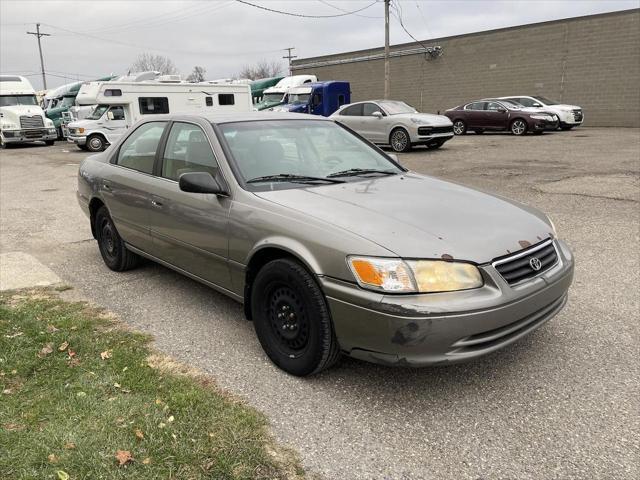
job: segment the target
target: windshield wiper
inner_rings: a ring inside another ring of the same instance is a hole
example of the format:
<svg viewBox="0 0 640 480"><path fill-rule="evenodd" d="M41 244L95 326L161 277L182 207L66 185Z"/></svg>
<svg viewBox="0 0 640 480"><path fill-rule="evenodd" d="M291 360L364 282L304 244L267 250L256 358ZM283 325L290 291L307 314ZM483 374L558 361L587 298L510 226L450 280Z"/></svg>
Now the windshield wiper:
<svg viewBox="0 0 640 480"><path fill-rule="evenodd" d="M395 175L397 172L385 170L369 169L355 168L345 170L332 173L326 176L329 178L344 176L357 176L359 175L377 173L387 175Z"/></svg>
<svg viewBox="0 0 640 480"><path fill-rule="evenodd" d="M277 174L257 177L249 180L245 183L272 182L287 182L306 183L310 183L320 181L331 183L344 183L344 181L330 178L301 175L291 174L281 174Z"/></svg>

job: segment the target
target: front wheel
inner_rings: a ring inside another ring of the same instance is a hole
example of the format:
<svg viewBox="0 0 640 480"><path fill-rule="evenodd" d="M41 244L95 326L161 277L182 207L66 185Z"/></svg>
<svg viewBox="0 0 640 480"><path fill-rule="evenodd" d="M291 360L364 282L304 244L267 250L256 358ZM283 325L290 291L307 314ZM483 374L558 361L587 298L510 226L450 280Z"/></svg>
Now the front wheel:
<svg viewBox="0 0 640 480"><path fill-rule="evenodd" d="M109 269L120 272L128 270L137 266L140 261L140 257L136 254L128 250L123 240L120 236L112 220L106 207L102 205L96 213L94 226L100 252L104 261Z"/></svg>
<svg viewBox="0 0 640 480"><path fill-rule="evenodd" d="M408 152L411 148L410 138L408 133L402 128L397 128L391 132L390 139L390 144L393 150L399 153Z"/></svg>
<svg viewBox="0 0 640 480"><path fill-rule="evenodd" d="M455 135L463 135L467 132L467 127L464 121L460 120L456 120L453 124L453 131Z"/></svg>
<svg viewBox="0 0 640 480"><path fill-rule="evenodd" d="M521 119L515 119L511 124L510 129L513 134L517 136L521 136L525 134L527 130L527 125L525 121Z"/></svg>
<svg viewBox="0 0 640 480"><path fill-rule="evenodd" d="M340 354L338 343L334 333L329 310L324 295L313 276L301 264L289 259L277 259L266 264L258 273L251 289L251 302L252 316L257 336L267 356L281 369L293 375L300 376L312 375L328 368L336 362Z"/></svg>
<svg viewBox="0 0 640 480"><path fill-rule="evenodd" d="M106 149L106 140L102 136L97 134L93 134L88 137L86 141L86 146L89 151L94 152L100 152Z"/></svg>

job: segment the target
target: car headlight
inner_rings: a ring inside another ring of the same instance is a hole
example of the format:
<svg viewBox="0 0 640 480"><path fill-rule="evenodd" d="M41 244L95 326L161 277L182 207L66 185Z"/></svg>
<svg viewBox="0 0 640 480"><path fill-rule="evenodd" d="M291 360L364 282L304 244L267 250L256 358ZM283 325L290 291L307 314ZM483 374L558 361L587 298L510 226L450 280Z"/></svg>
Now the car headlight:
<svg viewBox="0 0 640 480"><path fill-rule="evenodd" d="M75 131L76 134L83 134L85 131L86 130L82 127L78 127L80 128L76 128Z"/></svg>
<svg viewBox="0 0 640 480"><path fill-rule="evenodd" d="M558 237L557 236L557 231L554 223L550 217L548 216L546 216L547 219L552 229L554 236Z"/></svg>
<svg viewBox="0 0 640 480"><path fill-rule="evenodd" d="M45 120L45 126L48 127L54 127L54 125L53 121L47 118Z"/></svg>
<svg viewBox="0 0 640 480"><path fill-rule="evenodd" d="M540 120L544 120L551 121L552 119L553 118L548 115L531 115L531 118Z"/></svg>
<svg viewBox="0 0 640 480"><path fill-rule="evenodd" d="M421 119L412 117L411 117L410 120L413 123L417 125L421 125L426 123Z"/></svg>
<svg viewBox="0 0 640 480"><path fill-rule="evenodd" d="M437 260L408 260L366 257L348 257L348 263L358 283L362 288L391 293L424 293L445 292L478 288L483 285L482 277L477 267L468 263Z"/></svg>

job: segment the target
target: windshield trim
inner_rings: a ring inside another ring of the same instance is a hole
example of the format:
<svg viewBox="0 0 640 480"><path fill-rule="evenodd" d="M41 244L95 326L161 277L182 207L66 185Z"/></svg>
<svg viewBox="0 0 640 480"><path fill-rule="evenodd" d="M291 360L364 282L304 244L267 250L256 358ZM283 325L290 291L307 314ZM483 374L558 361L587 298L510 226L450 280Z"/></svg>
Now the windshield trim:
<svg viewBox="0 0 640 480"><path fill-rule="evenodd" d="M241 123L261 122L299 122L303 120L293 119L254 119L232 120L211 124L218 141L224 153L226 164L231 169L234 179L239 186L244 190L251 193L256 193L261 191L252 188L251 184L247 184L240 171L235 158L227 142L223 132L221 126L225 125ZM331 123L347 131L356 137L370 148L380 154L403 173L410 171L389 156L386 152L376 145L369 142L363 137L356 132L341 123L326 119L317 118L319 119L306 119L303 121L318 122L324 122ZM295 186L291 188L310 188L331 186L336 184L325 183L327 184L307 184L297 184L303 186ZM354 177L354 182L371 180L371 178L361 177Z"/></svg>

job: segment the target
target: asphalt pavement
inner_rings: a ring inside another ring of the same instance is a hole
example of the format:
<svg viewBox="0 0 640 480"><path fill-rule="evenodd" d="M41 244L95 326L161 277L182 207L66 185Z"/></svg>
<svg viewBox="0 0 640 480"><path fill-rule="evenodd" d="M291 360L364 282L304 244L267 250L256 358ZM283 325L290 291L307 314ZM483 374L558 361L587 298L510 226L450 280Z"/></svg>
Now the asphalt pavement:
<svg viewBox="0 0 640 480"><path fill-rule="evenodd" d="M73 288L72 293L113 311L131 326L154 335L159 349L210 374L222 387L241 396L268 416L276 439L300 452L306 469L329 479L632 479L640 477L639 297L640 285L640 129L579 128L572 131L519 138L504 134L465 135L454 139L437 152L419 149L399 157L408 168L527 202L547 212L555 222L559 236L567 241L576 255L576 273L568 305L558 316L518 343L473 363L426 369L387 368L348 359L321 375L304 379L288 376L269 363L238 303L165 268L149 263L131 272L114 274L104 266L86 219L75 201L77 164L88 154L59 141L54 147L28 146L0 151L0 253L23 252L33 256Z"/></svg>

